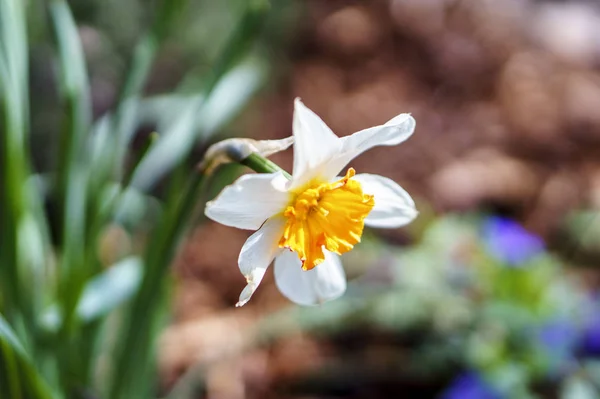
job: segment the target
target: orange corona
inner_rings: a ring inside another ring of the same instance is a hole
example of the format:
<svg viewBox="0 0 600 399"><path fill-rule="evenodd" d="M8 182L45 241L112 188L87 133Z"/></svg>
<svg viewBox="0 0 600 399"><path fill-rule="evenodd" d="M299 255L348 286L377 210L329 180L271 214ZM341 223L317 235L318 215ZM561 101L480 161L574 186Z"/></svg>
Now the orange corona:
<svg viewBox="0 0 600 399"><path fill-rule="evenodd" d="M301 261L303 270L309 270L324 261L324 249L340 255L351 250L356 243L360 242L364 226L364 221L374 206L374 199L373 195L364 194L360 183L352 178L355 174L355 169L349 168L345 176L341 179L331 183L315 180L293 193L293 199L284 211L283 216L287 219L282 237L279 243L280 247L290 249L297 253Z"/></svg>

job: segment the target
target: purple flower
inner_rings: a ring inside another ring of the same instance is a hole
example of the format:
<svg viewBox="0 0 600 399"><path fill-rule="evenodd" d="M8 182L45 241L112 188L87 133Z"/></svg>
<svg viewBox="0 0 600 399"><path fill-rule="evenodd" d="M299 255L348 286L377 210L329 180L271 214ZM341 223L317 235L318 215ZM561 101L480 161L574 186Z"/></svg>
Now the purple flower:
<svg viewBox="0 0 600 399"><path fill-rule="evenodd" d="M600 356L600 310L595 309L586 322L583 328L581 339L581 348L583 355L592 356Z"/></svg>
<svg viewBox="0 0 600 399"><path fill-rule="evenodd" d="M556 319L548 322L540 327L537 334L538 343L546 355L548 362L548 371L550 375L561 375L567 373L575 361L575 352L580 336L578 328L571 321L563 319Z"/></svg>
<svg viewBox="0 0 600 399"><path fill-rule="evenodd" d="M490 385L476 372L470 371L462 374L453 380L449 387L444 391L440 397L440 399L501 399L504 397Z"/></svg>
<svg viewBox="0 0 600 399"><path fill-rule="evenodd" d="M582 349L584 354L590 356L600 356L600 318L590 322L584 330L582 340Z"/></svg>
<svg viewBox="0 0 600 399"><path fill-rule="evenodd" d="M578 332L576 327L573 324L566 320L553 320L543 325L539 331L538 336L539 341L543 348L552 353L563 353L572 351L577 341Z"/></svg>
<svg viewBox="0 0 600 399"><path fill-rule="evenodd" d="M541 238L529 232L516 222L510 219L499 217L490 217L483 223L482 230L483 241L486 248L492 256L505 263L511 266L518 266L536 256L544 250L544 244Z"/></svg>

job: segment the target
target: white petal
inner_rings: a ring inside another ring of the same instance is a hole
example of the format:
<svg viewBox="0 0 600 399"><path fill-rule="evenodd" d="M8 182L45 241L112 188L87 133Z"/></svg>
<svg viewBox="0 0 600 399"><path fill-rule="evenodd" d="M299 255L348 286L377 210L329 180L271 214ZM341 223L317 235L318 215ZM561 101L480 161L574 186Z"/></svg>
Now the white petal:
<svg viewBox="0 0 600 399"><path fill-rule="evenodd" d="M361 183L362 189L364 193L374 195L374 199L375 203L374 207L365 220L365 224L372 227L387 228L395 228L403 226L409 223L416 217L418 213L415 207L415 203L407 192L391 179L377 175L369 174L358 174L353 177Z"/></svg>
<svg viewBox="0 0 600 399"><path fill-rule="evenodd" d="M289 196L284 187L287 183L287 179L279 172L271 174L250 174L242 176L232 184L226 187L214 200L207 203L205 211L206 216L213 220L225 225L244 229L257 230L267 218L282 211L289 201Z"/></svg>
<svg viewBox="0 0 600 399"><path fill-rule="evenodd" d="M279 240L282 235L285 223L285 219L278 217L270 219L257 231L249 237L243 246L238 259L239 268L241 272L245 277L247 281L247 285L242 292L236 306L242 306L248 302L262 280L267 269L275 257L281 250L278 245Z"/></svg>
<svg viewBox="0 0 600 399"><path fill-rule="evenodd" d="M297 187L302 185L311 179L319 175L322 165L340 151L341 141L321 119L321 118L303 104L300 99L296 98L293 123L294 145L294 158L292 187Z"/></svg>
<svg viewBox="0 0 600 399"><path fill-rule="evenodd" d="M302 305L318 305L337 298L341 296L346 290L346 277L339 256L325 250L325 261L312 269L307 271L302 270L300 261L297 254L289 250L285 250L275 258L275 278L277 286L284 296L296 303Z"/></svg>
<svg viewBox="0 0 600 399"><path fill-rule="evenodd" d="M400 144L411 136L415 129L416 123L413 117L409 114L400 114L383 125L362 130L351 135L341 138L341 144L340 154L327 162L323 169L323 175L329 179L335 177L351 160L372 147L379 146L390 146Z"/></svg>

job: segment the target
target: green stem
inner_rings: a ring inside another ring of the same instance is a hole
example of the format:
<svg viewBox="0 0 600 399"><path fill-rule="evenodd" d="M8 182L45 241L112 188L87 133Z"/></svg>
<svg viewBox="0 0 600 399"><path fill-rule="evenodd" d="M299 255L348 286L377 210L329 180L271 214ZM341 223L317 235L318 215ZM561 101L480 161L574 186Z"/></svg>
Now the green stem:
<svg viewBox="0 0 600 399"><path fill-rule="evenodd" d="M250 168L258 173L271 173L282 172L286 178L291 179L292 177L289 173L273 162L267 159L256 153L252 153L247 157L243 160L240 163Z"/></svg>

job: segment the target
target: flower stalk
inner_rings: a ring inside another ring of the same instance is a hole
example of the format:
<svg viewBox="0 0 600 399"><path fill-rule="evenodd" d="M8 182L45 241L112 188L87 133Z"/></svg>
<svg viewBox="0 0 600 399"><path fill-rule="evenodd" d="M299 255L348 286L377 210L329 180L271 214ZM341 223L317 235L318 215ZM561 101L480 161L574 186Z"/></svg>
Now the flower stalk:
<svg viewBox="0 0 600 399"><path fill-rule="evenodd" d="M289 180L291 180L292 176L278 165L275 163L257 153L252 153L240 162L241 164L246 166L258 173L273 173L280 172Z"/></svg>

